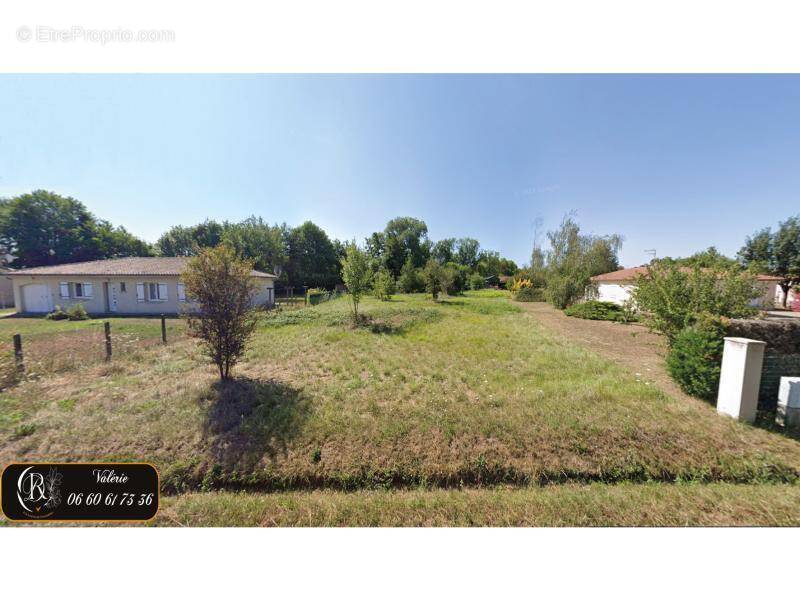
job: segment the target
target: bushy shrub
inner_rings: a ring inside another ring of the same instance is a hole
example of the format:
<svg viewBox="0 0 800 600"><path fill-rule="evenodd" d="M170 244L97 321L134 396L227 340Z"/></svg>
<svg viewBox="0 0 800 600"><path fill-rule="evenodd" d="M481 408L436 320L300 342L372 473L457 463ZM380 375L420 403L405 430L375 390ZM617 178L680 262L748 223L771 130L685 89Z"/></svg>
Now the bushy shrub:
<svg viewBox="0 0 800 600"><path fill-rule="evenodd" d="M55 310L47 314L45 318L49 320L53 320L55 321L68 319L69 317L68 313L62 309L61 305L56 305Z"/></svg>
<svg viewBox="0 0 800 600"><path fill-rule="evenodd" d="M723 326L719 320L706 318L695 325L685 328L676 335L667 356L667 368L670 375L685 393L707 400L713 400L716 396L719 383L724 331Z"/></svg>
<svg viewBox="0 0 800 600"><path fill-rule="evenodd" d="M375 276L373 282L373 293L379 300L384 301L390 300L392 295L396 293L396 284L390 272L386 268L381 267Z"/></svg>
<svg viewBox="0 0 800 600"><path fill-rule="evenodd" d="M473 273L469 278L469 286L471 290L477 290L485 288L485 280L483 276L478 273Z"/></svg>
<svg viewBox="0 0 800 600"><path fill-rule="evenodd" d="M594 300L572 305L563 311L568 316L586 319L625 322L630 319L623 307L611 302L599 301Z"/></svg>
<svg viewBox="0 0 800 600"><path fill-rule="evenodd" d="M425 286L419 271L414 266L410 256L404 264L401 270L400 276L398 280L398 286L401 292L406 293L414 293L423 291Z"/></svg>
<svg viewBox="0 0 800 600"><path fill-rule="evenodd" d="M87 320L90 318L84 307L81 303L77 303L71 307L67 310L68 319L71 321Z"/></svg>
<svg viewBox="0 0 800 600"><path fill-rule="evenodd" d="M521 302L539 302L544 301L544 294L542 288L524 287L514 294L514 300Z"/></svg>
<svg viewBox="0 0 800 600"><path fill-rule="evenodd" d="M325 297L327 293L326 290L318 288L309 288L306 293L306 300L309 305L315 305L319 304L324 301Z"/></svg>
<svg viewBox="0 0 800 600"><path fill-rule="evenodd" d="M549 300L555 307L563 310L577 299L580 298L584 291L577 280L572 277L553 275L548 280L546 294Z"/></svg>

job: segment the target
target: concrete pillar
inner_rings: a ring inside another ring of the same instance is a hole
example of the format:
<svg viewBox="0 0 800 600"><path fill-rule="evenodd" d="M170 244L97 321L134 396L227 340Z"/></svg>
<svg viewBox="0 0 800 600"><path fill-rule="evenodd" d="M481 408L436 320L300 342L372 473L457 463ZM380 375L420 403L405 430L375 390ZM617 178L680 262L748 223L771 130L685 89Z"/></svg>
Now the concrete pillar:
<svg viewBox="0 0 800 600"><path fill-rule="evenodd" d="M724 342L724 347L717 403L717 411L742 421L751 423L755 420L764 353L766 342L743 338L725 337Z"/></svg>
<svg viewBox="0 0 800 600"><path fill-rule="evenodd" d="M779 389L777 413L776 420L778 424L790 428L796 428L800 427L800 377L781 377Z"/></svg>

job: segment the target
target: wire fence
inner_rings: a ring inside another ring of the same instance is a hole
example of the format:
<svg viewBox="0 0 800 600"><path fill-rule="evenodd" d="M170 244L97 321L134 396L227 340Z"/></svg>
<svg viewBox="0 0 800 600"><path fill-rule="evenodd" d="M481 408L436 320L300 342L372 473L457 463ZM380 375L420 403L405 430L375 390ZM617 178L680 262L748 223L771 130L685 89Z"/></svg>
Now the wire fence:
<svg viewBox="0 0 800 600"><path fill-rule="evenodd" d="M115 319L108 321L96 320L66 324L38 320L38 327L31 328L19 327L22 333L4 333L0 339L0 389L6 388L22 379L69 371L110 360L126 357L160 344L178 341L187 337L185 322L179 319L151 319ZM14 331L14 320L10 319L3 327L4 332Z"/></svg>

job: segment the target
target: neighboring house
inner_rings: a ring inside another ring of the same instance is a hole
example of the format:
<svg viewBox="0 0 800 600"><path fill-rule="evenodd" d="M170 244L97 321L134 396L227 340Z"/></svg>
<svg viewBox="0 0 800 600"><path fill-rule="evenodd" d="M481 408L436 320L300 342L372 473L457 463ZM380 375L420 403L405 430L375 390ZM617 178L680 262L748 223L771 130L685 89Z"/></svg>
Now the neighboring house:
<svg viewBox="0 0 800 600"><path fill-rule="evenodd" d="M630 298L638 277L647 274L647 265L620 270L595 276L591 278L593 290L587 292L587 298L603 301L612 302L619 305L623 304ZM752 300L751 305L760 308L770 308L774 305L779 306L782 299L782 293L778 284L782 278L768 275L758 275L756 279L763 292L761 296Z"/></svg>
<svg viewBox="0 0 800 600"><path fill-rule="evenodd" d="M4 267L0 267L0 308L4 309L14 306L13 286L9 275L15 271Z"/></svg>
<svg viewBox="0 0 800 600"><path fill-rule="evenodd" d="M19 313L47 314L58 305L65 309L80 302L90 314L149 315L172 314L192 310L192 304L187 298L180 277L190 259L186 257L134 257L75 263L16 270L10 275L13 285L14 303ZM254 305L272 305L274 301L274 275L253 270L252 275L257 284L257 292L254 299Z"/></svg>

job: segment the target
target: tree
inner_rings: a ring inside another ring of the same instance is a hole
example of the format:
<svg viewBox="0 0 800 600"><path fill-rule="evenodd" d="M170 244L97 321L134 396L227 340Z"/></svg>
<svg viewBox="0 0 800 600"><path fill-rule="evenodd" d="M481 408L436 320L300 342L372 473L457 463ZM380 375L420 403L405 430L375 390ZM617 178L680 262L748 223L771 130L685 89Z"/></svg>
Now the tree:
<svg viewBox="0 0 800 600"><path fill-rule="evenodd" d="M205 249L189 261L182 277L187 294L197 305L197 312L189 314L188 322L190 335L199 338L205 353L217 367L222 380L230 379L232 369L244 353L257 324L257 311L251 307L256 287L251 274L253 262L238 258L234 251L223 245L214 248Z"/></svg>
<svg viewBox="0 0 800 600"><path fill-rule="evenodd" d="M287 259L285 242L286 226L275 225L271 226L260 217L252 216L239 223L235 224L226 224L222 236L221 243L225 244L234 249L240 257L251 260L257 270L274 271L283 267Z"/></svg>
<svg viewBox="0 0 800 600"><path fill-rule="evenodd" d="M705 316L736 318L750 316L756 311L749 304L752 299L760 295L754 276L750 273L733 269L724 270L695 267L684 267L668 261L656 261L648 266L647 273L638 277L637 284L632 293L632 298L637 308L643 313L650 328L665 335L671 344L681 330L696 323L699 318Z"/></svg>
<svg viewBox="0 0 800 600"><path fill-rule="evenodd" d="M619 266L617 255L622 243L622 238L618 235L599 236L591 234L580 234L580 228L571 215L565 215L558 229L547 233L550 248L546 255L546 290L549 300L558 308L562 309L572 304L584 294L592 276L606 272L617 270Z"/></svg>
<svg viewBox="0 0 800 600"><path fill-rule="evenodd" d="M408 258L411 258L413 265L418 268L424 265L430 254L430 243L427 237L427 226L423 221L410 217L398 217L388 222L384 231L384 246L383 263L395 277L399 276L403 266Z"/></svg>
<svg viewBox="0 0 800 600"><path fill-rule="evenodd" d="M413 293L422 291L424 288L424 284L420 276L419 271L415 266L411 257L408 257L402 268L398 283L400 290L404 293Z"/></svg>
<svg viewBox="0 0 800 600"><path fill-rule="evenodd" d="M123 228L116 228L107 222L99 220L76 199L43 190L36 191L0 201L0 245L4 252L15 256L12 267L35 267L123 256L150 255L151 251L147 244L133 236Z"/></svg>
<svg viewBox="0 0 800 600"><path fill-rule="evenodd" d="M378 271L374 278L373 287L373 291L375 295L379 300L384 301L390 300L392 295L396 293L396 286L395 281L392 277L390 272L385 267L381 267Z"/></svg>
<svg viewBox="0 0 800 600"><path fill-rule="evenodd" d="M426 291L432 295L434 301L437 301L440 293L445 293L451 282L452 275L448 268L439 264L435 259L429 259L422 272L422 276L425 284Z"/></svg>
<svg viewBox="0 0 800 600"><path fill-rule="evenodd" d="M339 269L340 263L334 245L322 229L309 220L298 227L291 229L288 235L288 257L287 268L288 280L295 285L301 285L309 287L332 288L339 282Z"/></svg>
<svg viewBox="0 0 800 600"><path fill-rule="evenodd" d="M745 244L738 254L739 259L743 266L757 273L765 273L783 278L778 285L783 293L783 306L786 307L789 292L792 288L800 283L800 215L787 219L779 224L778 230L773 234L769 228L758 231L751 237L747 238Z"/></svg>
<svg viewBox="0 0 800 600"><path fill-rule="evenodd" d="M446 238L435 243L432 248L431 253L431 257L441 264L445 264L454 260L455 254L455 245L456 241L455 238Z"/></svg>
<svg viewBox="0 0 800 600"><path fill-rule="evenodd" d="M456 243L455 262L473 269L477 264L479 258L480 246L478 240L471 238L460 238Z"/></svg>
<svg viewBox="0 0 800 600"><path fill-rule="evenodd" d="M156 244L162 256L195 256L204 248L215 247L221 243L224 231L228 223L222 224L212 220L207 220L202 223L187 227L179 225L172 227L159 238Z"/></svg>
<svg viewBox="0 0 800 600"><path fill-rule="evenodd" d="M359 319L358 308L362 296L368 292L371 284L372 274L366 253L362 250L353 241L347 248L345 257L342 261L342 276L348 292L353 311L354 322L357 324Z"/></svg>

